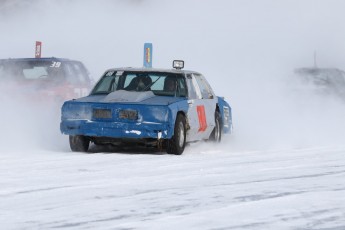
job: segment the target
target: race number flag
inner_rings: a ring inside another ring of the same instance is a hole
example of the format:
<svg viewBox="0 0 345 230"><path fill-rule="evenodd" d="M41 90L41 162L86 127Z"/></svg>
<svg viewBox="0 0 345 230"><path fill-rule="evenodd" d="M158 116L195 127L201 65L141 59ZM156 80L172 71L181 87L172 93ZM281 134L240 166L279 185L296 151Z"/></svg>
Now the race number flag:
<svg viewBox="0 0 345 230"><path fill-rule="evenodd" d="M38 41L36 41L35 52L35 58L41 58L41 54L42 42Z"/></svg>

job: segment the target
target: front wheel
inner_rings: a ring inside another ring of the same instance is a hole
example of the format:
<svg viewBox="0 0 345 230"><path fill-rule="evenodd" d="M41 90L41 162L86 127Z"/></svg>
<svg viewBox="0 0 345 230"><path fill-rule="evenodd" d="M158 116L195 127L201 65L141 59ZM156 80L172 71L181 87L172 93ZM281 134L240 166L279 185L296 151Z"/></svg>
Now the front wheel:
<svg viewBox="0 0 345 230"><path fill-rule="evenodd" d="M182 114L178 114L176 120L174 128L174 132L173 136L167 143L167 153L171 154L180 155L183 153L186 143L186 122L185 118Z"/></svg>
<svg viewBox="0 0 345 230"><path fill-rule="evenodd" d="M218 142L217 143L221 142L222 133L221 124L221 116L219 112L217 110L215 113L215 127L211 134L209 139L214 142Z"/></svg>
<svg viewBox="0 0 345 230"><path fill-rule="evenodd" d="M77 136L69 136L69 141L70 147L73 152L87 152L89 147L90 141L83 136L79 135L75 135Z"/></svg>

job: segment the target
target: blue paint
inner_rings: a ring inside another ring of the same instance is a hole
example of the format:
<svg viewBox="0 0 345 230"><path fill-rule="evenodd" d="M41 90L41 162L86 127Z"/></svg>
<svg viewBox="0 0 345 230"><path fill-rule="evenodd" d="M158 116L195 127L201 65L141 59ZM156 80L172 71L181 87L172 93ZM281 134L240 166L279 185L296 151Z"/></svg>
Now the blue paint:
<svg viewBox="0 0 345 230"><path fill-rule="evenodd" d="M222 126L223 133L228 133L230 134L232 130L232 113L231 106L221 97L217 97L218 99L218 103L222 119L223 128ZM226 120L226 114L223 113L225 112L223 111L228 110L228 117ZM225 106L225 110L224 109Z"/></svg>
<svg viewBox="0 0 345 230"><path fill-rule="evenodd" d="M155 105L143 103L112 103L90 102L83 102L76 100L65 102L62 108L62 119L60 129L63 134L72 135L80 135L101 137L104 136L118 138L157 138L158 132L162 132L162 138L171 138L173 133L174 123L172 112L176 111L176 105L167 106L165 105ZM138 111L138 119L134 120L119 118L119 110L133 110ZM111 118L95 118L93 115L93 109L107 109L111 110Z"/></svg>

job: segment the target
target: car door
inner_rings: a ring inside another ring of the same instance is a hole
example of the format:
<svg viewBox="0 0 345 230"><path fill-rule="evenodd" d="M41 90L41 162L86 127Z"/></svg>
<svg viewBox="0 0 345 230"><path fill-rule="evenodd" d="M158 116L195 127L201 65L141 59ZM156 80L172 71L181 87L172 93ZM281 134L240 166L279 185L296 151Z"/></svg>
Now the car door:
<svg viewBox="0 0 345 230"><path fill-rule="evenodd" d="M187 77L188 89L188 100L189 108L187 114L188 123L190 127L187 134L187 140L188 142L197 140L208 139L215 125L215 121L214 117L216 106L217 100L212 90L209 86L205 78L200 74L189 74Z"/></svg>

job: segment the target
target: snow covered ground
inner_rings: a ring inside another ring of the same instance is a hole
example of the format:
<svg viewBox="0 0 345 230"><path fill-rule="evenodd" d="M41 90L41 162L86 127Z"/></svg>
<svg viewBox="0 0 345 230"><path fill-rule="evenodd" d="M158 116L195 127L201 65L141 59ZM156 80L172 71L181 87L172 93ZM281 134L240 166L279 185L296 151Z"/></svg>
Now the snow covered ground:
<svg viewBox="0 0 345 230"><path fill-rule="evenodd" d="M183 156L175 156L159 153L143 153L139 151L132 151L119 153L99 152L87 154L73 153L66 151L46 151L42 150L21 152L1 152L0 157L0 222L3 229L229 229L345 229L345 186L344 182L345 168L344 154L345 146L316 148L292 149L279 149L267 151L235 151L225 144L218 146L213 146L204 143L190 146Z"/></svg>
<svg viewBox="0 0 345 230"><path fill-rule="evenodd" d="M290 109L279 111L282 105L271 98L269 106L261 103L260 115L255 116L245 113L249 106L244 103L242 108L235 112L235 133L224 137L220 146L209 143L196 143L188 146L183 155L178 156L141 149L120 150L115 148L93 146L88 154L71 152L68 145L68 138L59 133L59 115L58 108L50 108L36 104L18 104L26 119L21 119L22 113L13 107L13 102L7 105L3 103L0 124L6 132L1 132L2 147L0 158L0 222L3 229L189 229L326 229L341 230L345 228L345 186L344 182L345 170L344 122L341 122L345 110L342 103L323 99L315 95L309 95L316 102L311 105L309 97L303 97L299 94L299 103L293 103L286 99L283 104ZM256 104L268 98L262 95Z"/></svg>

